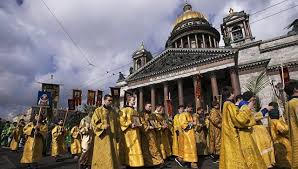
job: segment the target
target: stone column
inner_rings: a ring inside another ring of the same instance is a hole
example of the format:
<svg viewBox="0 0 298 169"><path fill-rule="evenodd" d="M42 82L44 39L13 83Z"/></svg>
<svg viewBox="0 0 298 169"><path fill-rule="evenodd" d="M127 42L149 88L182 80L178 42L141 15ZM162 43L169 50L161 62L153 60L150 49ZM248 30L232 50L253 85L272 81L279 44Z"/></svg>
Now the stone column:
<svg viewBox="0 0 298 169"><path fill-rule="evenodd" d="M211 37L212 36L208 35L209 39L209 42L210 48L213 47L212 44Z"/></svg>
<svg viewBox="0 0 298 169"><path fill-rule="evenodd" d="M180 41L181 45L181 48L183 48L183 39L181 37Z"/></svg>
<svg viewBox="0 0 298 169"><path fill-rule="evenodd" d="M176 40L175 44L175 48L178 48L178 45Z"/></svg>
<svg viewBox="0 0 298 169"><path fill-rule="evenodd" d="M234 91L235 96L239 95L240 93L241 95L241 92L239 80L237 73L235 69L236 68L231 68L230 71L230 75L232 87Z"/></svg>
<svg viewBox="0 0 298 169"><path fill-rule="evenodd" d="M191 48L190 38L188 34L187 38L188 40L188 48Z"/></svg>
<svg viewBox="0 0 298 169"><path fill-rule="evenodd" d="M168 83L166 82L163 83L163 87L164 91L163 89L164 93L164 103L165 113L169 113L168 112L167 100L169 99L168 93L169 95Z"/></svg>
<svg viewBox="0 0 298 169"><path fill-rule="evenodd" d="M152 111L155 111L155 107L156 103L155 104L156 98L155 91L155 87L153 84L151 87L151 99Z"/></svg>
<svg viewBox="0 0 298 169"><path fill-rule="evenodd" d="M139 88L139 102L138 109L140 112L143 111L144 105L144 97L143 88Z"/></svg>
<svg viewBox="0 0 298 169"><path fill-rule="evenodd" d="M213 98L218 96L219 95L217 81L215 72L211 72L210 77L211 82L212 94Z"/></svg>
<svg viewBox="0 0 298 169"><path fill-rule="evenodd" d="M245 33L246 36L250 36L249 35L247 26L244 20L243 22Z"/></svg>
<svg viewBox="0 0 298 169"><path fill-rule="evenodd" d="M195 36L196 48L199 48L198 40L197 35L196 33Z"/></svg>
<svg viewBox="0 0 298 169"><path fill-rule="evenodd" d="M204 34L202 34L203 46L203 48L207 48L206 47L205 37Z"/></svg>
<svg viewBox="0 0 298 169"><path fill-rule="evenodd" d="M247 21L246 20L246 24L248 28L249 36L252 36L252 34L249 22Z"/></svg>
<svg viewBox="0 0 298 169"><path fill-rule="evenodd" d="M183 105L184 104L183 91L183 79L178 79L177 83L178 81L178 95L179 105Z"/></svg>
<svg viewBox="0 0 298 169"><path fill-rule="evenodd" d="M213 38L214 47L218 47L216 45L216 40L217 39Z"/></svg>
<svg viewBox="0 0 298 169"><path fill-rule="evenodd" d="M194 92L195 105L195 109L194 112L196 112L197 108L200 107L201 107L201 99L202 95L201 86L201 82L202 76L200 75L196 75L198 76L193 76L193 80Z"/></svg>

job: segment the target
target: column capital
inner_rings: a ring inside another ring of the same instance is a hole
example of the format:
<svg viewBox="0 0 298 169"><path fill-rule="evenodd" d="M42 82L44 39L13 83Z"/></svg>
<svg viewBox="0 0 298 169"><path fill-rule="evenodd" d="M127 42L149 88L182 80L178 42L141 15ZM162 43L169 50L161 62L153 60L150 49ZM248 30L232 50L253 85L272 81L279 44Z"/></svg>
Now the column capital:
<svg viewBox="0 0 298 169"><path fill-rule="evenodd" d="M208 72L210 77L213 78L211 77L216 77L217 71L210 71L212 72Z"/></svg>
<svg viewBox="0 0 298 169"><path fill-rule="evenodd" d="M202 74L196 74L198 75L193 75L192 77L194 81L196 80L200 80L204 77L203 76Z"/></svg>

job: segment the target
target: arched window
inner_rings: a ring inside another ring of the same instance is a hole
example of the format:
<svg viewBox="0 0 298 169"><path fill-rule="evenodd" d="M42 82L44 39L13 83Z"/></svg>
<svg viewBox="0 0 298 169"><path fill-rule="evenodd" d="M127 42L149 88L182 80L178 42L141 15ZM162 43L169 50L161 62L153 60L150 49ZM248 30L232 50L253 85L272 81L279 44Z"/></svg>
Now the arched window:
<svg viewBox="0 0 298 169"><path fill-rule="evenodd" d="M137 63L137 69L141 68L142 66L142 64L141 59L138 59L136 65Z"/></svg>
<svg viewBox="0 0 298 169"><path fill-rule="evenodd" d="M236 26L232 28L232 32L233 40L234 41L242 40L243 39L243 35L242 30L240 26Z"/></svg>

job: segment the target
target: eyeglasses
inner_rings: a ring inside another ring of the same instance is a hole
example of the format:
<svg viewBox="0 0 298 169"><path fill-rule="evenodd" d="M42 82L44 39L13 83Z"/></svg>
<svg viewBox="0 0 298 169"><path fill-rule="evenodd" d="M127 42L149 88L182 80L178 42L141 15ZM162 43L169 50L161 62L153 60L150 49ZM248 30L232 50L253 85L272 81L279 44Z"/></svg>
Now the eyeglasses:
<svg viewBox="0 0 298 169"><path fill-rule="evenodd" d="M108 102L112 102L114 100L107 100Z"/></svg>

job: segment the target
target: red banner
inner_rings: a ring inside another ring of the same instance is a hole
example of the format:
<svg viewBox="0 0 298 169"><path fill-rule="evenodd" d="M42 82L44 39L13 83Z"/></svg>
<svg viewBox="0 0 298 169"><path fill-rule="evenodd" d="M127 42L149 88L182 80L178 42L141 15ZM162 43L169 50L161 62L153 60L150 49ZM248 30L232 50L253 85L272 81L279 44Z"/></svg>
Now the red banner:
<svg viewBox="0 0 298 169"><path fill-rule="evenodd" d="M87 101L87 105L95 105L95 103L96 91L90 90L88 90Z"/></svg>
<svg viewBox="0 0 298 169"><path fill-rule="evenodd" d="M282 68L280 67L279 66L279 71L281 79L282 82L284 80L281 78L285 78L284 79L285 84L289 82L290 81L290 77L288 68L285 66L283 68L283 72L282 73Z"/></svg>
<svg viewBox="0 0 298 169"><path fill-rule="evenodd" d="M103 91L99 90L97 92L97 99L96 106L99 107L103 104L102 103Z"/></svg>
<svg viewBox="0 0 298 169"><path fill-rule="evenodd" d="M168 112L167 112L169 117L173 117L173 108L171 100L168 100L166 101L167 105L166 104L167 108Z"/></svg>
<svg viewBox="0 0 298 169"><path fill-rule="evenodd" d="M73 98L75 106L81 105L82 99L82 91L80 90L74 89L73 92Z"/></svg>
<svg viewBox="0 0 298 169"><path fill-rule="evenodd" d="M75 100L73 99L68 99L68 110L75 110Z"/></svg>

